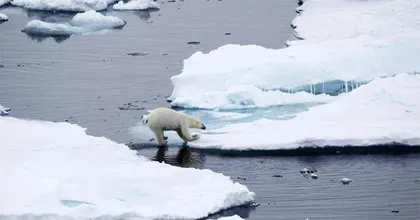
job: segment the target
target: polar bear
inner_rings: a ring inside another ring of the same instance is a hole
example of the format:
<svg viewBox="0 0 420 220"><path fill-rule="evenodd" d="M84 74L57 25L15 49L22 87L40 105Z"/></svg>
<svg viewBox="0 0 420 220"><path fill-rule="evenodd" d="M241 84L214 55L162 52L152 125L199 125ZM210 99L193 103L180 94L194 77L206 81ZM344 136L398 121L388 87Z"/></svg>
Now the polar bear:
<svg viewBox="0 0 420 220"><path fill-rule="evenodd" d="M189 128L206 129L206 126L198 120L193 117L181 112L176 111L169 108L161 107L155 109L148 114L143 116L143 121L154 133L158 142L159 146L165 145L167 137L164 135L164 131L176 131L179 136L184 140L184 143L196 140L200 137L196 134L192 135L189 132Z"/></svg>

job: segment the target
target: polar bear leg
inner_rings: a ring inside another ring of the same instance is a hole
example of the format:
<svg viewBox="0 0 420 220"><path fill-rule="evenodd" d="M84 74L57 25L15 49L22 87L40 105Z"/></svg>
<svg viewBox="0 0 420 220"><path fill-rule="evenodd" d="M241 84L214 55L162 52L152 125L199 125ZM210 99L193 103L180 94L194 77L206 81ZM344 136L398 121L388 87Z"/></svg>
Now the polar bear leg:
<svg viewBox="0 0 420 220"><path fill-rule="evenodd" d="M187 124L183 124L182 123L181 128L177 131L180 136L184 141L193 141L198 139L198 135L191 135L189 132L189 126ZM178 132L179 130L181 131L179 132Z"/></svg>
<svg viewBox="0 0 420 220"><path fill-rule="evenodd" d="M153 129L153 131L155 134L158 144L161 146L166 144L166 140L162 129Z"/></svg>

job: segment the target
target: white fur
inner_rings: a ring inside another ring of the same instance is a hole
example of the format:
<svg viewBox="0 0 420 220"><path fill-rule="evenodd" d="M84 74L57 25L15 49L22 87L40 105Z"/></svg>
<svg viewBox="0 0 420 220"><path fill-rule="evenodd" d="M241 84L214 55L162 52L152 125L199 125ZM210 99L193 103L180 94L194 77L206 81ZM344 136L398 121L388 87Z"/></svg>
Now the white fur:
<svg viewBox="0 0 420 220"><path fill-rule="evenodd" d="M176 131L181 138L186 142L191 141L198 139L199 135L191 135L189 132L189 128L204 129L206 128L201 122L193 117L181 112L176 111L169 108L160 107L155 109L149 114L143 117L143 122L147 124L149 128L153 131L156 137L158 144L162 145L166 144L166 138L164 135L164 131Z"/></svg>

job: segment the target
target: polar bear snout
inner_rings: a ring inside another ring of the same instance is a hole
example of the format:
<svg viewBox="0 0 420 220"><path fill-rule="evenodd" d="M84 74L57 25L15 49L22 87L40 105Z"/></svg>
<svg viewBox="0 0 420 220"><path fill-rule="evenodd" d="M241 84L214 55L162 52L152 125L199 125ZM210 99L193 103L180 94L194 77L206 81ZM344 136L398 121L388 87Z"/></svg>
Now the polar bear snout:
<svg viewBox="0 0 420 220"><path fill-rule="evenodd" d="M201 129L205 130L206 128L206 127L203 123L201 126Z"/></svg>

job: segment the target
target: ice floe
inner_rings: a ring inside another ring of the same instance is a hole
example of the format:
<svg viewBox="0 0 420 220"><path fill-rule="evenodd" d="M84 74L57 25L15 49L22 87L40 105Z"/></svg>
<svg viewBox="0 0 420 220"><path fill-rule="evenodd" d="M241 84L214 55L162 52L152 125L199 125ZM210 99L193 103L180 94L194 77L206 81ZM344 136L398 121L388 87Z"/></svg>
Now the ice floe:
<svg viewBox="0 0 420 220"><path fill-rule="evenodd" d="M0 13L0 23L4 22L9 20L8 16L2 13Z"/></svg>
<svg viewBox="0 0 420 220"><path fill-rule="evenodd" d="M159 9L160 5L158 3L151 0L132 0L125 3L123 1L119 1L119 2L113 5L113 9L116 10L140 10L155 9Z"/></svg>
<svg viewBox="0 0 420 220"><path fill-rule="evenodd" d="M199 140L189 143L192 147L242 150L257 149L261 150L276 149L294 149L301 147L346 146L366 146L397 143L408 145L420 145L420 99L415 94L420 94L420 74L412 74L402 73L393 77L379 78L349 93L343 94L337 99L327 104L315 106L304 112L298 113L296 117L288 120L278 121L263 119L254 122L233 124L202 134Z"/></svg>
<svg viewBox="0 0 420 220"><path fill-rule="evenodd" d="M0 104L0 116L2 116L9 115L9 114L11 110L10 108L7 108L3 106Z"/></svg>
<svg viewBox="0 0 420 220"><path fill-rule="evenodd" d="M254 201L254 193L250 192L246 186L234 182L227 176L207 170L175 167L164 163L153 162L128 149L125 145L116 143L103 137L97 137L86 135L86 129L73 124L23 120L10 117L0 117L0 137L1 141L0 150L0 211L2 219L26 217L51 218L56 219L60 217L77 219L101 217L137 219L197 219L202 218L226 208L245 204Z"/></svg>
<svg viewBox="0 0 420 220"><path fill-rule="evenodd" d="M231 216L218 218L218 220L244 220L238 215L235 215Z"/></svg>
<svg viewBox="0 0 420 220"><path fill-rule="evenodd" d="M9 3L10 3L10 0L0 0L0 7Z"/></svg>
<svg viewBox="0 0 420 220"><path fill-rule="evenodd" d="M22 31L30 35L49 36L66 36L74 34L82 34L123 27L126 23L125 21L117 17L111 16L105 16L100 13L93 10L92 10L77 14L67 23L54 23L44 22L39 20L35 20L29 21Z"/></svg>
<svg viewBox="0 0 420 220"><path fill-rule="evenodd" d="M324 102L331 101L331 97L318 95L324 93L334 95L350 91L362 84L379 77L420 70L420 63L417 58L420 57L420 34L416 35L397 35L386 38L378 39L368 36L362 36L351 39L345 39L321 43L290 47L282 49L269 49L254 45L226 45L207 53L197 52L184 61L183 69L181 73L172 77L173 90L170 98L172 106L195 108L238 108L261 107L306 102ZM299 91L307 92L290 95L284 93L295 93Z"/></svg>
<svg viewBox="0 0 420 220"><path fill-rule="evenodd" d="M15 6L19 6L28 9L36 10L55 11L71 11L80 12L92 10L98 11L105 10L108 6L117 0L11 0L11 4Z"/></svg>
<svg viewBox="0 0 420 220"><path fill-rule="evenodd" d="M364 35L368 35L377 38L387 37L397 34L404 34L408 35L414 32L420 32L420 1L416 0L386 0L364 1L356 1L340 0L336 1L326 0L307 0L303 5L298 7L298 11L302 12L292 21L292 25L295 29L297 37L307 39L304 41L294 41L289 43L321 42L347 38L352 38Z"/></svg>

